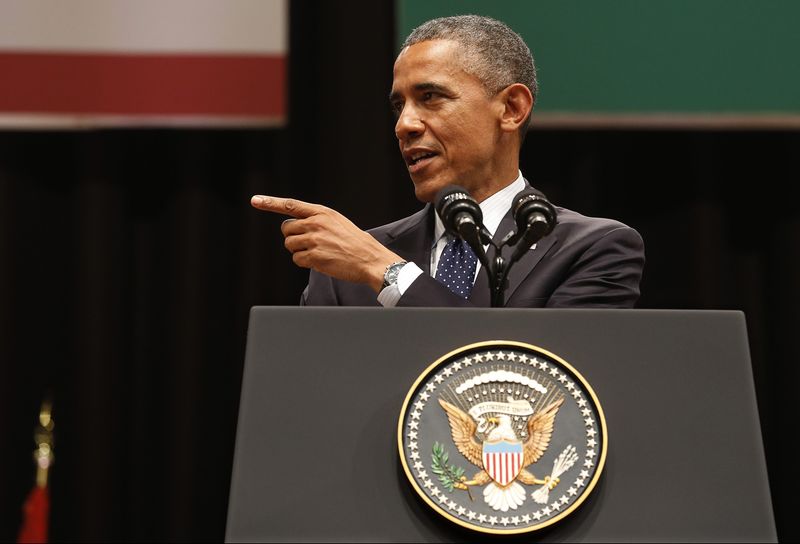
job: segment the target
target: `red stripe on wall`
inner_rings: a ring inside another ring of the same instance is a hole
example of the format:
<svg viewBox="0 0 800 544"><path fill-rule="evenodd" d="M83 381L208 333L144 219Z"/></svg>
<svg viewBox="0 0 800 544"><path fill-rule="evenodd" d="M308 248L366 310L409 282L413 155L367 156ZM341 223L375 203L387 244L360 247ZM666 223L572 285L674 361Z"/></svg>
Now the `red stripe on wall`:
<svg viewBox="0 0 800 544"><path fill-rule="evenodd" d="M13 53L0 53L0 72L3 82L0 88L0 112L16 112L143 115L216 115L284 117L286 109L286 60L284 56L234 55L174 55L63 54Z"/></svg>

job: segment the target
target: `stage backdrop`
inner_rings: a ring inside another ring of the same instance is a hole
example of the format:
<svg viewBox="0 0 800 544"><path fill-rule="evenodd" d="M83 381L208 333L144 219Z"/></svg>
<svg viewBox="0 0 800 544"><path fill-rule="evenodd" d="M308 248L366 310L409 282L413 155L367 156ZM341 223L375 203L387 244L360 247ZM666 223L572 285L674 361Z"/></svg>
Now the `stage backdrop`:
<svg viewBox="0 0 800 544"><path fill-rule="evenodd" d="M521 34L532 47L542 84L534 126L619 126L744 127L756 128L800 127L800 36L796 24L800 17L800 3L790 0L672 0L668 2L644 2L637 0L610 0L591 2L577 0L491 1L398 0L398 36L401 40L415 26L430 18L456 14L474 13L492 16L504 21Z"/></svg>
<svg viewBox="0 0 800 544"><path fill-rule="evenodd" d="M331 206L365 229L400 218L420 209L398 148L388 101L397 42L393 2L291 0L288 123L284 128L221 130L180 129L0 131L0 542L14 541L21 519L21 506L33 482L33 432L44 390L53 390L56 438L52 485L51 535L54 542L224 541L224 536L249 309L255 305L295 305L309 275L292 263L279 230L283 217L254 211L248 202L252 194L288 195ZM521 171L554 202L588 215L614 217L640 230L648 249L640 308L736 309L745 311L780 541L800 541L796 492L800 482L800 469L789 441L795 421L800 345L796 340L800 303L800 186L792 182L800 149L800 130L575 130L547 129L530 132L521 151ZM543 96L552 94L549 69L542 69Z"/></svg>
<svg viewBox="0 0 800 544"><path fill-rule="evenodd" d="M0 5L0 71L3 75L3 89L0 93L0 127L41 128L162 125L247 126L275 126L284 124L286 110L287 0L139 0L132 2L125 0L1 0Z"/></svg>

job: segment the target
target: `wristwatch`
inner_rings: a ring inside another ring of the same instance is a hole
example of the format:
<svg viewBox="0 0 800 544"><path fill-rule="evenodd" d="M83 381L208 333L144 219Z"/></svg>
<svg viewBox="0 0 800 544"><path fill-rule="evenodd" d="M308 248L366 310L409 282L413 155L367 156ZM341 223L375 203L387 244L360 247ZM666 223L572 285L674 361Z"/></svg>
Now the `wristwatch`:
<svg viewBox="0 0 800 544"><path fill-rule="evenodd" d="M408 261L399 261L388 265L385 271L383 283L381 289L384 289L389 286L397 283L397 279L400 271L407 262Z"/></svg>

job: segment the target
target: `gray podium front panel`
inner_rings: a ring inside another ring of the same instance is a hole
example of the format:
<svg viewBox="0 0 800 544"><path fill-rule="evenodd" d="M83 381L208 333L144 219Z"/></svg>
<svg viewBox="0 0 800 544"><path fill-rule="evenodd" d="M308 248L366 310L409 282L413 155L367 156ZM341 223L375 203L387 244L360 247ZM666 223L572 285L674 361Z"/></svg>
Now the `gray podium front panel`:
<svg viewBox="0 0 800 544"><path fill-rule="evenodd" d="M593 387L606 415L609 440L607 463L597 488L576 512L552 528L498 540L563 541L777 541L757 410L743 313L726 311L314 308L254 307L251 312L226 533L226 541L473 541L493 538L457 526L429 509L409 486L399 461L396 442L397 422L405 395L420 373L439 357L466 344L489 340L511 340L530 343L555 353L576 368Z"/></svg>

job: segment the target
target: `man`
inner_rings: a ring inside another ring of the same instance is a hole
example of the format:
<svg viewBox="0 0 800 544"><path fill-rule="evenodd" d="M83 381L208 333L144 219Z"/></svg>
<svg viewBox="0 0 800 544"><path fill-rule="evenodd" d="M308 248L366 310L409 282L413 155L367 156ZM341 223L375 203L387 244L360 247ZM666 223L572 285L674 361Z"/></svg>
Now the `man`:
<svg viewBox="0 0 800 544"><path fill-rule="evenodd" d="M397 116L395 132L418 199L428 205L415 215L365 233L335 210L302 201L257 195L251 200L254 207L291 216L282 226L286 246L297 265L311 269L309 284L300 302L311 305L490 306L487 275L467 245L447 235L431 204L439 190L451 184L462 185L481 205L485 226L497 241L514 227L510 209L514 195L529 186L519 170L519 153L538 90L532 55L520 36L501 22L485 17L469 15L431 20L415 29L405 41L395 63L390 102ZM632 307L638 298L644 259L643 241L636 231L616 221L587 217L558 207L558 223L553 232L533 247L510 269L505 306L526 307Z"/></svg>

